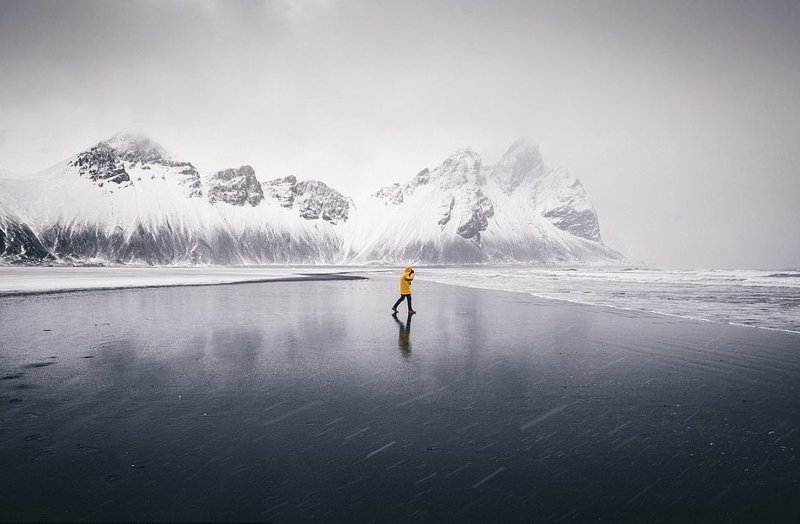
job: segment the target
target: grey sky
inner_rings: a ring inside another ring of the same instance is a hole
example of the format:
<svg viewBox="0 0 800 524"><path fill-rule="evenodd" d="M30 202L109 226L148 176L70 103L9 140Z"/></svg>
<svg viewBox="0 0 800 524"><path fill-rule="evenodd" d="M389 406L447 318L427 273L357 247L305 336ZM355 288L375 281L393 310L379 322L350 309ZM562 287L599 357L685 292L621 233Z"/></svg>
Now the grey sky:
<svg viewBox="0 0 800 524"><path fill-rule="evenodd" d="M0 2L0 169L22 174L38 171L120 130L140 130L204 171L250 163L262 180L290 174L322 180L346 193L360 196L388 183L408 179L421 168L437 164L458 147L470 146L492 163L517 136L530 136L540 143L547 164L566 167L582 180L598 211L605 242L636 259L673 267L800 267L800 146L800 3L751 1L419 2L342 1L199 2L128 1Z"/></svg>

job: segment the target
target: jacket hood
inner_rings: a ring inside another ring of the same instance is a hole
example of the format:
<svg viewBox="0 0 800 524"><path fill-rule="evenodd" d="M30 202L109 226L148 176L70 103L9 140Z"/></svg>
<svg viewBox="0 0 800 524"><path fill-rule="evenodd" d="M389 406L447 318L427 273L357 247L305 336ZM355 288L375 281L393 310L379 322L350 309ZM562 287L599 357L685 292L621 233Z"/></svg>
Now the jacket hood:
<svg viewBox="0 0 800 524"><path fill-rule="evenodd" d="M405 268L404 272L407 273L408 273L413 270L413 267L411 266L409 266Z"/></svg>

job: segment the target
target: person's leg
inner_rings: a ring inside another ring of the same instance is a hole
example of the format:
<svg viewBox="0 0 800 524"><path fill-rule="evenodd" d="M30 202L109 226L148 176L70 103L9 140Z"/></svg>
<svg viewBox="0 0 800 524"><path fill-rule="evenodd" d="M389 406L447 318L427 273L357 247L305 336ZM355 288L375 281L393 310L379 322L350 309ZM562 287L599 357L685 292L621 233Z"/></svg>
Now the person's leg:
<svg viewBox="0 0 800 524"><path fill-rule="evenodd" d="M410 312L414 312L413 308L412 307L412 297L409 293L409 295L407 295L407 299L408 311Z"/></svg>
<svg viewBox="0 0 800 524"><path fill-rule="evenodd" d="M397 308L404 298L405 297L401 295L400 297L395 303L392 308L393 311L397 311Z"/></svg>

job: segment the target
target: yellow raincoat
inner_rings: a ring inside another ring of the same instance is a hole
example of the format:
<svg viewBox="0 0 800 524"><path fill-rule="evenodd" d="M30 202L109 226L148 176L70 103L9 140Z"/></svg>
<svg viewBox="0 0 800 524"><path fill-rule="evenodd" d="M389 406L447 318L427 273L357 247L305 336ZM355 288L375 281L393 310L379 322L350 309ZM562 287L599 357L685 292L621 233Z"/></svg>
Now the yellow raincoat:
<svg viewBox="0 0 800 524"><path fill-rule="evenodd" d="M411 281L414 279L413 268L410 266L405 268L404 272L400 279L400 295L407 295L412 293L411 288Z"/></svg>

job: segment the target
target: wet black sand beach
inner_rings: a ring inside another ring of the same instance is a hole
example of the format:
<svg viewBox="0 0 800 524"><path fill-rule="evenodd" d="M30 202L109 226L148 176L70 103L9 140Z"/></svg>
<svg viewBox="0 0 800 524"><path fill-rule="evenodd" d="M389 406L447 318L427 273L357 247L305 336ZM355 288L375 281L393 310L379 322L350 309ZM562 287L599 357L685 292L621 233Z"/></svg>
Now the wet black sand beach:
<svg viewBox="0 0 800 524"><path fill-rule="evenodd" d="M419 315L393 319L387 311L395 299L395 278L372 277L368 280L258 283L245 285L98 291L0 298L0 520L104 520L413 521L767 521L794 522L800 518L800 433L800 335L543 300L525 295L416 282L414 303Z"/></svg>

